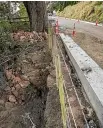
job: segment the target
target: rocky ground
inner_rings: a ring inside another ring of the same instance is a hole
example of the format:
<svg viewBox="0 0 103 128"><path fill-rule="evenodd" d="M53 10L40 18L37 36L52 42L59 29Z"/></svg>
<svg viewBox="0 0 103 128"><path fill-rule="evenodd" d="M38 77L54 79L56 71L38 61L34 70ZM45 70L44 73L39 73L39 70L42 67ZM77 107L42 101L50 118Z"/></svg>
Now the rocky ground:
<svg viewBox="0 0 103 128"><path fill-rule="evenodd" d="M27 32L19 31L19 32L11 34L12 40L14 40L16 43L12 50L8 56L9 59L8 59L6 63L3 63L1 72L1 78L0 76L1 81L5 81L0 83L0 128L46 128L53 128L55 127L62 128L61 119L60 107L58 91L56 86L55 83L55 70L52 63L52 58L48 49L47 40L47 34L45 33Z"/></svg>

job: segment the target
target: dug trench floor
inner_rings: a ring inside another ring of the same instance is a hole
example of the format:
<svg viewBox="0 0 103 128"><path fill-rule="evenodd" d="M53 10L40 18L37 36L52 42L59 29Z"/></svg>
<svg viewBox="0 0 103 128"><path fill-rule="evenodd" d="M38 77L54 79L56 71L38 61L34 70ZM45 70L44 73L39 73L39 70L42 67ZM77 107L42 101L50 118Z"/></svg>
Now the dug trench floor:
<svg viewBox="0 0 103 128"><path fill-rule="evenodd" d="M67 101L68 103L68 98L69 100L69 104L67 103L67 107L69 111L68 110L69 118L70 122L71 120L71 127L74 128L75 128L75 126L73 122L73 117L70 111L70 105L72 110L72 111L74 115L75 121L78 128L87 128L86 123L87 120L87 122L89 127L90 128L100 128L99 122L94 110L93 109L86 95L82 85L74 68L67 54L63 44L59 36L58 37L58 41L57 39L58 44L59 54L60 54L62 70L65 82L65 89L66 87L68 97ZM86 120L85 122L85 120L83 115L82 112L82 110L85 116ZM78 99L79 97L79 100L81 104L81 107L78 101ZM77 94L76 96L76 94L74 88L75 87ZM67 68L66 66L65 67L65 62L66 62L67 66ZM68 66L68 69L69 71L68 73L67 69ZM74 83L74 87L72 86ZM70 80L70 76L71 75L71 78ZM62 50L62 55L61 53ZM70 72L70 75L69 76L69 74ZM63 58L64 55L64 59ZM64 63L64 61L65 59L65 61ZM78 98L77 97L78 94Z"/></svg>

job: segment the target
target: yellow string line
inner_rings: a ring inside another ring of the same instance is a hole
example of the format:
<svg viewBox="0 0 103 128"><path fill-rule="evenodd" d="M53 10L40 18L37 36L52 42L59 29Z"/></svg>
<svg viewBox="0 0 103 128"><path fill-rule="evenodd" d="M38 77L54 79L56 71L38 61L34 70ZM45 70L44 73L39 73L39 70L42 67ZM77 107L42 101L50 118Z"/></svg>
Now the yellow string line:
<svg viewBox="0 0 103 128"><path fill-rule="evenodd" d="M63 128L67 128L66 123L66 114L65 101L65 96L63 86L63 78L61 70L60 59L59 55L55 57L56 61L55 65L56 67L57 75L56 73L57 77L56 75L57 79L57 81L59 92L60 101L62 114Z"/></svg>
<svg viewBox="0 0 103 128"><path fill-rule="evenodd" d="M65 100L65 96L63 86L63 76L61 70L60 58L59 55L55 55L53 56L54 58L55 63L56 75L56 79L57 87L59 90L59 94L61 107L62 117L63 124L63 128L67 128L66 122L67 124L66 115L66 111ZM48 42L49 48L51 51L53 47L52 40L52 30L49 26L48 29L48 34L49 32L48 37Z"/></svg>

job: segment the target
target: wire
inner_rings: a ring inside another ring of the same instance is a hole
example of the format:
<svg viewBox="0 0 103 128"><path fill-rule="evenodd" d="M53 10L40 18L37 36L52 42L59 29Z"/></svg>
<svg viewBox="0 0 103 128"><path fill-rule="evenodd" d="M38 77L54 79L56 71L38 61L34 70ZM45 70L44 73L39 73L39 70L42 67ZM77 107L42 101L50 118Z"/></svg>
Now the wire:
<svg viewBox="0 0 103 128"><path fill-rule="evenodd" d="M66 90L65 81L64 81L64 88L65 88L65 92L68 100L68 103L69 103L69 108L70 108L71 114L72 114L73 120L74 121L74 124L76 128L78 128L74 117L74 114L73 114L72 107L71 107L70 100L69 100L69 97L66 89ZM69 120L71 120L69 119ZM70 118L70 117L69 117Z"/></svg>
<svg viewBox="0 0 103 128"><path fill-rule="evenodd" d="M65 85L65 81L63 81L65 91L69 105L69 106L72 116L74 122L75 128L78 128L76 123L72 109L69 98ZM70 122L70 118L69 116L69 120ZM59 43L57 42L56 40L57 44ZM71 123L70 124L71 126Z"/></svg>

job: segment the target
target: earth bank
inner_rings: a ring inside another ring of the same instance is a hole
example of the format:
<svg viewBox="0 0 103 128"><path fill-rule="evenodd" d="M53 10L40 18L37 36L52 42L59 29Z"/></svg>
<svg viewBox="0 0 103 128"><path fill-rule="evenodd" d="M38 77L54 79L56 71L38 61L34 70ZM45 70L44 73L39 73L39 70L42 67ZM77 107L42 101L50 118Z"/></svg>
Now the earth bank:
<svg viewBox="0 0 103 128"><path fill-rule="evenodd" d="M52 58L48 49L47 40L47 34L45 33L27 32L19 31L21 32L13 33L12 36L13 40L16 40L17 42L12 49L13 50L9 49L10 53L8 56L9 60L5 63L2 66L2 70L3 69L1 77L3 77L5 85L1 84L0 95L0 128L44 128L48 128L55 127L62 128L60 107L58 91L55 82L55 70L52 63Z"/></svg>

